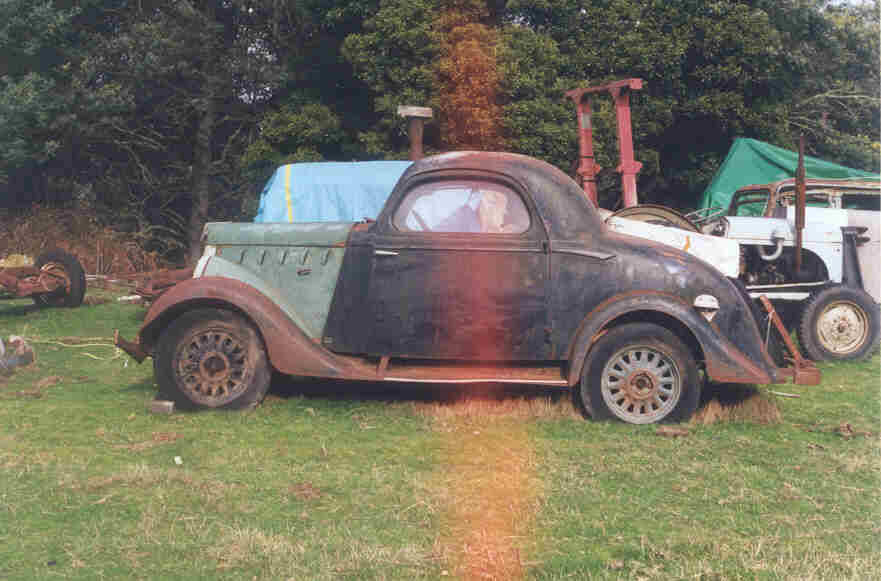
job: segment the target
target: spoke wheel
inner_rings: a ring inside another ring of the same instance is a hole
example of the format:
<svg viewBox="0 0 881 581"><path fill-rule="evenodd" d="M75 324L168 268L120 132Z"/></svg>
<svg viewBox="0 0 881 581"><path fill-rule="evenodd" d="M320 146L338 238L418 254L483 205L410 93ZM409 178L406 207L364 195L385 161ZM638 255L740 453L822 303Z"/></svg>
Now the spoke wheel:
<svg viewBox="0 0 881 581"><path fill-rule="evenodd" d="M209 330L196 332L192 338L181 345L177 353L178 373L188 396L195 402L212 407L216 407L231 400L245 390L248 385L244 382L248 371L246 358L247 348L238 337L224 330Z"/></svg>
<svg viewBox="0 0 881 581"><path fill-rule="evenodd" d="M644 424L686 420L695 412L700 399L700 379L694 357L691 352L676 335L664 327L651 323L628 323L610 329L598 339L587 355L576 395L577 406L593 419L613 419L634 424Z"/></svg>
<svg viewBox="0 0 881 581"><path fill-rule="evenodd" d="M262 341L255 328L240 315L221 309L200 309L185 312L163 331L154 356L154 368L159 388L159 398L174 401L179 408L192 409L201 407L218 408L246 408L255 406L262 400L269 386L271 371Z"/></svg>
<svg viewBox="0 0 881 581"><path fill-rule="evenodd" d="M652 423L664 418L674 409L682 393L682 384L681 375L675 360L663 352L649 346L639 345L620 350L611 357L603 369L601 379L601 390L603 399L610 412L625 422L637 424Z"/></svg>

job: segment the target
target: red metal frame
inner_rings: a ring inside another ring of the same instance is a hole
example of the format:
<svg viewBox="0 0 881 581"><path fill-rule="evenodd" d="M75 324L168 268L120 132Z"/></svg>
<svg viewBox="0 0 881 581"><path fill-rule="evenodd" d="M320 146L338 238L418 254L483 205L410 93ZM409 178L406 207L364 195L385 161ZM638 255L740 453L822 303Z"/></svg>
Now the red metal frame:
<svg viewBox="0 0 881 581"><path fill-rule="evenodd" d="M579 183L593 202L597 205L597 195L595 177L601 168L595 162L594 158L590 95L599 92L609 92L615 103L619 157L619 164L616 169L621 175L623 207L630 207L638 204L637 197L636 176L643 165L634 159L630 105L629 97L630 91L643 89L643 79L632 78L600 86L575 89L564 93L575 102L578 115L580 159L577 171Z"/></svg>

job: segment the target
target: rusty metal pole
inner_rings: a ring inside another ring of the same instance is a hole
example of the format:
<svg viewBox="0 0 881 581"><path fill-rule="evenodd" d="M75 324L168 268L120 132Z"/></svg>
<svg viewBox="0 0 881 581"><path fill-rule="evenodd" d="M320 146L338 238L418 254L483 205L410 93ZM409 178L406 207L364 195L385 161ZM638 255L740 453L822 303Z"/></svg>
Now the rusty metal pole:
<svg viewBox="0 0 881 581"><path fill-rule="evenodd" d="M580 161L576 171L580 184L592 201L596 204L597 200L595 177L601 168L596 164L594 158L590 95L592 93L608 91L615 101L619 155L620 160L617 170L622 175L622 197L625 207L637 205L637 192L635 176L640 170L643 164L634 160L634 156L629 98L629 91L643 89L643 79L632 78L601 86L574 89L565 93L575 103L578 114Z"/></svg>
<svg viewBox="0 0 881 581"><path fill-rule="evenodd" d="M593 146L592 124L591 117L592 113L590 100L589 96L579 89L565 93L575 101L579 131L579 164L577 170L578 182L594 205L598 205L595 176L602 168L595 162Z"/></svg>
<svg viewBox="0 0 881 581"><path fill-rule="evenodd" d="M795 256L795 266L794 264L796 279L798 280L801 273L802 262L803 230L805 226L806 186L806 181L804 161L804 135L800 135L798 150L799 152L798 163L796 173L796 188L795 243L796 247Z"/></svg>
<svg viewBox="0 0 881 581"><path fill-rule="evenodd" d="M638 205L636 179L636 174L640 171L642 164L634 159L630 103L629 99L630 89L642 89L642 81L638 79L632 79L629 85L610 88L610 92L615 102L619 156L619 164L616 169L621 175L623 208L632 207Z"/></svg>
<svg viewBox="0 0 881 581"><path fill-rule="evenodd" d="M409 153L409 158L414 161L423 158L423 139L424 125L425 121L433 117L433 113L432 108L412 106L399 106L397 110L397 114L408 119L408 133L410 146Z"/></svg>

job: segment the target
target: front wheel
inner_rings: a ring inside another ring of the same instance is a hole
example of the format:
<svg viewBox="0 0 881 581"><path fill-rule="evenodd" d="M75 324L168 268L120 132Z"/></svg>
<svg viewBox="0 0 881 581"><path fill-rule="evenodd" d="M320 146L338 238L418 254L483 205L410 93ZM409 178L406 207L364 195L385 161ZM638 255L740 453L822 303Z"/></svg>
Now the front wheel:
<svg viewBox="0 0 881 581"><path fill-rule="evenodd" d="M159 399L173 400L179 409L193 409L201 407L239 409L251 408L260 403L269 387L271 372L262 340L253 326L240 315L221 309L198 309L185 312L162 332L154 357L154 371L159 387Z"/></svg>
<svg viewBox="0 0 881 581"><path fill-rule="evenodd" d="M631 323L612 328L599 339L588 354L583 370L578 393L581 405L595 420L614 419L634 424L683 421L689 418L697 408L700 396L700 379L695 361L688 348L669 330L651 323Z"/></svg>
<svg viewBox="0 0 881 581"><path fill-rule="evenodd" d="M879 308L870 295L863 290L836 285L824 289L811 296L803 310L797 330L799 341L805 354L812 360L847 360L860 359L869 355L879 341Z"/></svg>

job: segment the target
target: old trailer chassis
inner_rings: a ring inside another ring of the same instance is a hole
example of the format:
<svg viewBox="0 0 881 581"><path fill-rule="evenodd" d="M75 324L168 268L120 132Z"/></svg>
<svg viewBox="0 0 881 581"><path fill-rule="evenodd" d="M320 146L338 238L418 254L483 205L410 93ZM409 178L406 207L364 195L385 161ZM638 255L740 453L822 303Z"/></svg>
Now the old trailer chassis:
<svg viewBox="0 0 881 581"><path fill-rule="evenodd" d="M16 298L20 298L54 293L63 288L65 293L69 293L71 286L71 280L63 266L50 261L39 268L33 266L13 267L0 269L0 289Z"/></svg>

